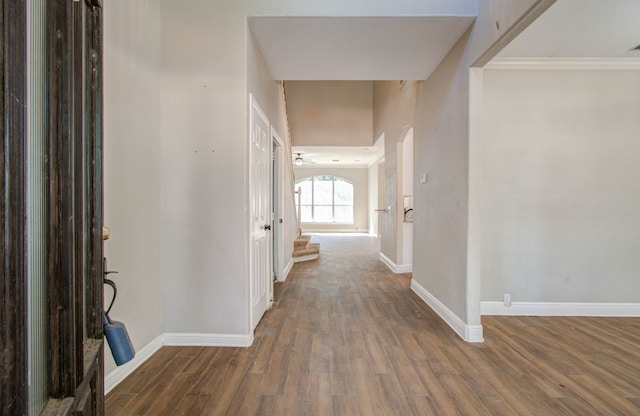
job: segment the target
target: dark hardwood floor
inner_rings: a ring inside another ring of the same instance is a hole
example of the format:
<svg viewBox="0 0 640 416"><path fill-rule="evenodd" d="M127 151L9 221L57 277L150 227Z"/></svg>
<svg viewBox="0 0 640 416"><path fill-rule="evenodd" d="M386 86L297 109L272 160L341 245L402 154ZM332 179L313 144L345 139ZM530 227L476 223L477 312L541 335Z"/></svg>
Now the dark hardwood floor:
<svg viewBox="0 0 640 416"><path fill-rule="evenodd" d="M393 275L377 258L377 240L369 237L314 236L313 240L323 243L319 260L295 265L286 282L276 286L277 305L266 314L256 330L254 346L246 348L164 347L106 397L107 415L453 415L640 415L640 318L483 317L485 343L469 344L461 340L409 289L411 275Z"/></svg>

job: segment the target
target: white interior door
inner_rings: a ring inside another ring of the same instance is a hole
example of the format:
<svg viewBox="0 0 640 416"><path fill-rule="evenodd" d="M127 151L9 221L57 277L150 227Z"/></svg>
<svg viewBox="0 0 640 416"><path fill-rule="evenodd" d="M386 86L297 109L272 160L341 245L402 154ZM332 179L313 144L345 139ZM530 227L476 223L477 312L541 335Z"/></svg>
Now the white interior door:
<svg viewBox="0 0 640 416"><path fill-rule="evenodd" d="M283 162L288 159L284 157L283 149L284 143L275 130L272 127L273 147L273 157L274 155L272 183L273 191L272 203L273 217L273 225L272 229L273 237L273 251L274 277L279 281L284 281L283 248L284 233L282 208L283 206L282 185L283 187L284 167ZM271 298L274 299L273 292L273 285L272 283Z"/></svg>
<svg viewBox="0 0 640 416"><path fill-rule="evenodd" d="M272 141L270 133L270 123L253 96L251 94L250 125L251 130L250 137L250 185L251 219L251 248L250 259L251 263L250 278L251 306L251 322L252 330L256 327L268 307L270 294L269 287L272 283L271 229L272 223L271 195L272 161Z"/></svg>

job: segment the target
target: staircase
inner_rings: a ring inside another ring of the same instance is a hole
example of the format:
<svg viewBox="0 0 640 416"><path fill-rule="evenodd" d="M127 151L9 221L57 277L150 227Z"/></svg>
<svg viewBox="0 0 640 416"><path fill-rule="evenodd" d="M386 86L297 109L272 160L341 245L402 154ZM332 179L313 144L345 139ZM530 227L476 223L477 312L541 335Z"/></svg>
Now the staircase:
<svg viewBox="0 0 640 416"><path fill-rule="evenodd" d="M293 261L295 263L313 260L319 258L320 244L316 243L310 243L311 236L305 235L301 235L294 240L294 247L292 255Z"/></svg>

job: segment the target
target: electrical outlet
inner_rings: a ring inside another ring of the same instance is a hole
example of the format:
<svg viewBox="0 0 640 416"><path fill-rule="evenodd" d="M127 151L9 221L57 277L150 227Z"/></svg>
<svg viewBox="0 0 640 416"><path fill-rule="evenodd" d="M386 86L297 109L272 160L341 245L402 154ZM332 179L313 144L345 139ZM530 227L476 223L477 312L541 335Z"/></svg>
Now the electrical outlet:
<svg viewBox="0 0 640 416"><path fill-rule="evenodd" d="M508 307L511 306L511 294L507 294L509 293L505 294L504 294L503 298L504 306Z"/></svg>

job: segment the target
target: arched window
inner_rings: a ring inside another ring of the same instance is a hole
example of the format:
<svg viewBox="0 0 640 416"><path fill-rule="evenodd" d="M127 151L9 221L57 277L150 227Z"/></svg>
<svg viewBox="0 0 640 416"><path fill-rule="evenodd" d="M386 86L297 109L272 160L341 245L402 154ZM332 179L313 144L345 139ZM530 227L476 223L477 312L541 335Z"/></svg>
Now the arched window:
<svg viewBox="0 0 640 416"><path fill-rule="evenodd" d="M301 188L301 194L296 199L297 203L300 207L301 217L301 222L312 223L336 223L353 224L353 205L354 197L353 184L346 180L338 177L325 175L319 175L300 179L296 182L295 189Z"/></svg>

